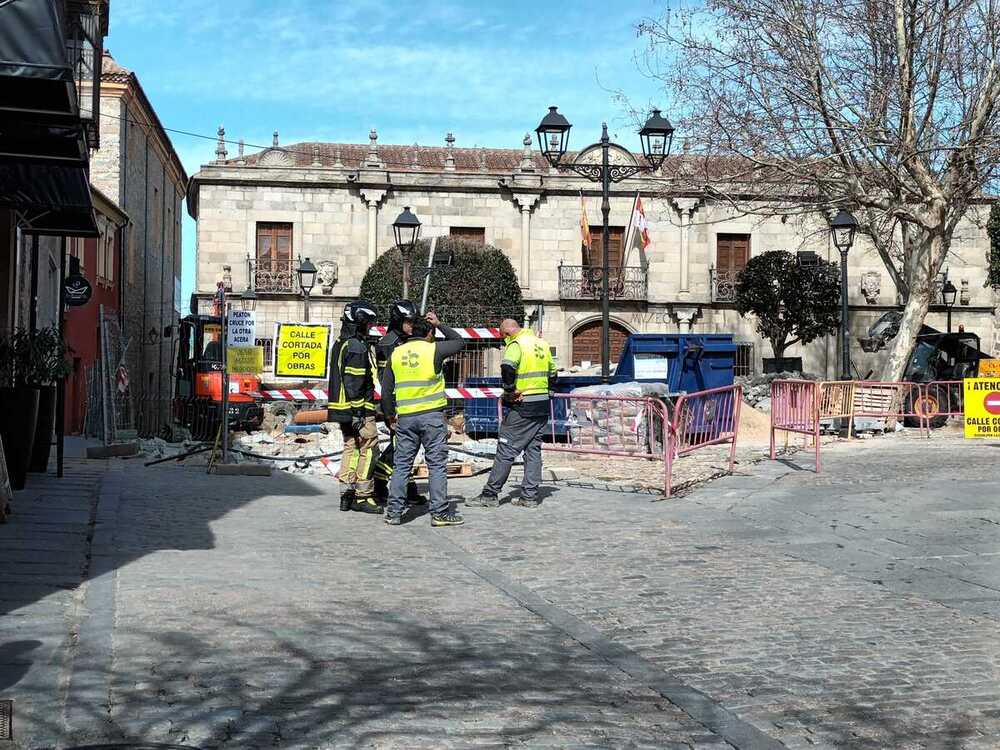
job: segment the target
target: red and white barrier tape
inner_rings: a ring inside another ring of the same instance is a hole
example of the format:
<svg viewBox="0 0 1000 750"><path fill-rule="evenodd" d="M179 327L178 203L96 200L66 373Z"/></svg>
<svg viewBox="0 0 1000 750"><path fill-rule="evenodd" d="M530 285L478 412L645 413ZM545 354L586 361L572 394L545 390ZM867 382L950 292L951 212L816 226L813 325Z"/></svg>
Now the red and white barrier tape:
<svg viewBox="0 0 1000 750"><path fill-rule="evenodd" d="M504 339L498 328L470 327L453 329L463 338L475 340L482 339ZM370 334L382 336L387 331L387 326L372 326L369 332ZM443 338L443 334L439 330L436 337Z"/></svg>
<svg viewBox="0 0 1000 750"><path fill-rule="evenodd" d="M260 398L265 401L326 401L328 397L327 389L277 389L248 394ZM446 397L450 399L458 399L499 398L503 393L502 388L494 387L466 387L462 388L446 388ZM380 395L376 389L376 398Z"/></svg>

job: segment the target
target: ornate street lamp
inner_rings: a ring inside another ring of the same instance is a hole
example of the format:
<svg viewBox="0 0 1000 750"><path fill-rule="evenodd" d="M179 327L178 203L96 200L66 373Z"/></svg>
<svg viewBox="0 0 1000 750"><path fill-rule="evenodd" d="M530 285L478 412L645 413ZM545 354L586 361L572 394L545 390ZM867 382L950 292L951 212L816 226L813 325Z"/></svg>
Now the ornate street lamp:
<svg viewBox="0 0 1000 750"><path fill-rule="evenodd" d="M602 241L603 257L601 291L602 315L602 382L610 381L610 346L609 243L610 185L642 172L657 171L668 156L671 147L674 129L668 120L662 117L661 112L655 109L639 133L643 151L649 166L610 164L609 152L611 144L606 123L602 124L601 150L602 158L600 165L586 164L568 164L561 167L561 161L567 150L571 123L552 105L536 129L540 150L553 168L570 170L592 181L602 183Z"/></svg>
<svg viewBox="0 0 1000 750"><path fill-rule="evenodd" d="M300 261L299 265L296 271L298 278L300 289L302 293L304 301L304 322L309 322L309 303L310 295L315 283L317 272L316 267L307 256L304 261Z"/></svg>
<svg viewBox="0 0 1000 750"><path fill-rule="evenodd" d="M251 287L247 287L240 295L240 300L242 311L253 311L255 310L258 297L255 292Z"/></svg>
<svg viewBox="0 0 1000 750"><path fill-rule="evenodd" d="M947 309L947 332L951 334L952 326L951 319L952 309L956 302L957 298L958 290L950 280L946 278L941 290L941 294L942 300Z"/></svg>
<svg viewBox="0 0 1000 750"><path fill-rule="evenodd" d="M395 242L401 253L403 265L403 299L409 299L410 271L412 256L418 242L421 228L421 223L407 205L393 223L393 230Z"/></svg>
<svg viewBox="0 0 1000 750"><path fill-rule="evenodd" d="M858 225L854 216L842 208L830 223L833 242L840 252L841 258L841 345L842 359L841 376L843 380L851 380L851 364L848 335L848 274L847 263L848 253L853 244Z"/></svg>

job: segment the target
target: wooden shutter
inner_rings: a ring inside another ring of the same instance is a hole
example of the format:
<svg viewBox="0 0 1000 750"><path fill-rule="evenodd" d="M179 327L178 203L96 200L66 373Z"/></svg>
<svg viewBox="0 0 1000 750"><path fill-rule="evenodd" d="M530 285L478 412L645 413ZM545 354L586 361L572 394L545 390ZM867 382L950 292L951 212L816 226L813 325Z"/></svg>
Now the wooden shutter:
<svg viewBox="0 0 1000 750"><path fill-rule="evenodd" d="M718 234L717 240L716 270L723 274L736 274L744 269L749 258L750 242L750 235L742 234Z"/></svg>
<svg viewBox="0 0 1000 750"><path fill-rule="evenodd" d="M613 271L621 266L622 259L624 236L624 227L609 227L609 266ZM584 257L582 265L596 268L603 268L603 247L602 226L590 226L592 242L589 257ZM587 255L586 248L584 248L584 255Z"/></svg>
<svg viewBox="0 0 1000 750"><path fill-rule="evenodd" d="M292 257L292 223L278 223L262 222L257 224L257 259L275 262L289 262Z"/></svg>

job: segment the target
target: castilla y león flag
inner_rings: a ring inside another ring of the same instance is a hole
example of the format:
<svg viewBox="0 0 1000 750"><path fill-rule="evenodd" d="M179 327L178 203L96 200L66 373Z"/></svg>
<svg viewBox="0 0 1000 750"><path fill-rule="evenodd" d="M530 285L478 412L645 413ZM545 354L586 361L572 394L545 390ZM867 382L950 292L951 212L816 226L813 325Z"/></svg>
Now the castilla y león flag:
<svg viewBox="0 0 1000 750"><path fill-rule="evenodd" d="M637 237L643 251L651 244L651 240L648 228L648 223L644 211L640 197L637 196L634 209L634 216L633 218Z"/></svg>

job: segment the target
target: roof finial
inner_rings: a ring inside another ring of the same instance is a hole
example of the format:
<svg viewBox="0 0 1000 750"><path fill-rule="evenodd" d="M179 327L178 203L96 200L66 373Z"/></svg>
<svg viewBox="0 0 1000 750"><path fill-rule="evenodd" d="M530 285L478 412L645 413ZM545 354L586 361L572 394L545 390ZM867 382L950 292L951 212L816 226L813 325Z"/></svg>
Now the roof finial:
<svg viewBox="0 0 1000 750"><path fill-rule="evenodd" d="M445 140L447 149L445 159L445 171L455 171L455 159L452 151L455 141L454 135L450 132L447 132Z"/></svg>
<svg viewBox="0 0 1000 750"><path fill-rule="evenodd" d="M335 157L334 168L342 169L344 166L342 159L341 147L338 143L335 153Z"/></svg>
<svg viewBox="0 0 1000 750"><path fill-rule="evenodd" d="M274 130L272 137L272 147L277 148L279 145L279 135L277 130Z"/></svg>
<svg viewBox="0 0 1000 750"><path fill-rule="evenodd" d="M225 131L224 126L220 124L217 133L218 138L216 152L216 161L219 162L225 161L227 157L227 152L225 144Z"/></svg>
<svg viewBox="0 0 1000 750"><path fill-rule="evenodd" d="M487 171L487 164L486 151L485 147L481 147L479 154L479 169L484 172Z"/></svg>
<svg viewBox="0 0 1000 750"><path fill-rule="evenodd" d="M378 137L377 130L373 127L369 133L369 148L365 162L366 167L379 169L383 166L379 158L377 141Z"/></svg>
<svg viewBox="0 0 1000 750"><path fill-rule="evenodd" d="M238 142L238 164L245 164L245 144L242 138Z"/></svg>
<svg viewBox="0 0 1000 750"><path fill-rule="evenodd" d="M524 147L522 157L520 168L520 172L531 172L535 170L535 168L531 145L532 141L530 133L526 133L522 141Z"/></svg>
<svg viewBox="0 0 1000 750"><path fill-rule="evenodd" d="M419 147L417 143L414 143L413 146L411 166L414 169L419 169L420 165L419 163L418 152Z"/></svg>
<svg viewBox="0 0 1000 750"><path fill-rule="evenodd" d="M320 149L318 144L313 144L312 149L312 167L318 167L322 166L320 158Z"/></svg>

